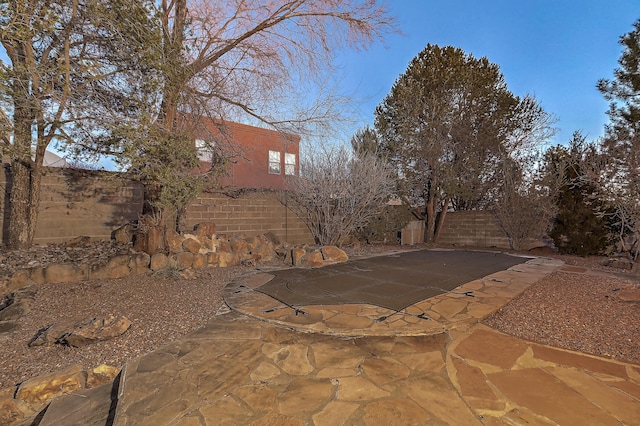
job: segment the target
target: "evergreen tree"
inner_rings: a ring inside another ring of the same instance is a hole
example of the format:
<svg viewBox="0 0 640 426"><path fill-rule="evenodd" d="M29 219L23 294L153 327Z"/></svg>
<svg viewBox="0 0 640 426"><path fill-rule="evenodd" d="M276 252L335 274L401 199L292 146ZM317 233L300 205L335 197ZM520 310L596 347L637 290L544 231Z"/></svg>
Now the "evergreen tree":
<svg viewBox="0 0 640 426"><path fill-rule="evenodd" d="M604 210L603 202L596 197L597 189L593 182L585 178L585 163L595 155L595 147L591 144L587 144L584 137L577 131L567 147L560 145L547 151L546 161L550 169L561 169L560 173L564 175L564 183L560 189L557 200L558 212L555 218L550 235L554 243L561 253L572 254L583 256L600 254L606 246L609 232L605 217L601 214Z"/></svg>
<svg viewBox="0 0 640 426"><path fill-rule="evenodd" d="M537 137L548 128L549 117L532 97L519 98L509 91L498 66L485 58L476 58L456 47L429 45L410 62L406 71L397 79L389 93L375 111L375 127L380 138L383 152L396 169L400 194L409 204L423 207L426 219L426 241L437 241L438 232L450 206L466 209L480 207L487 194L501 182L502 162L508 157L517 157L517 151L533 140L537 143L544 141L544 137Z"/></svg>
<svg viewBox="0 0 640 426"><path fill-rule="evenodd" d="M601 145L601 156L598 165L592 174L592 179L597 185L602 198L606 198L613 206L611 218L618 231L618 246L622 251L631 252L636 259L640 254L640 76L640 19L633 24L633 30L619 38L623 51L618 62L619 66L614 72L614 80L601 79L598 83L598 89L610 103L608 114L610 122L606 127L606 133Z"/></svg>

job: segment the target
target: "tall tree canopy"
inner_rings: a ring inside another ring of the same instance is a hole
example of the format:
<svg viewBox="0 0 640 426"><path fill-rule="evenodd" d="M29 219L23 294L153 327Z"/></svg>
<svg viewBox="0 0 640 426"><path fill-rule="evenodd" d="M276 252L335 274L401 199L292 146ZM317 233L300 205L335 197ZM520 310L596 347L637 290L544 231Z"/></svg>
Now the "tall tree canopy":
<svg viewBox="0 0 640 426"><path fill-rule="evenodd" d="M621 246L634 251L636 258L640 253L640 191L640 19L633 24L633 30L619 38L623 51L618 62L619 66L614 72L614 80L603 79L598 82L598 88L607 100L611 102L608 114L611 122L606 126L606 133L601 145L600 163L591 169L590 175L600 189L600 196L615 206L616 221L621 230ZM631 242L623 241L630 236Z"/></svg>
<svg viewBox="0 0 640 426"><path fill-rule="evenodd" d="M546 168L548 172L562 175L563 181L559 189L557 199L558 210L553 222L549 235L560 252L583 256L601 254L608 242L608 228L606 219L602 214L606 209L602 199L596 196L597 192L594 182L586 179L588 166L597 158L597 149L594 143L586 143L586 139L580 132L575 132L567 147L559 145L548 150L545 155Z"/></svg>
<svg viewBox="0 0 640 426"><path fill-rule="evenodd" d="M389 93L375 111L375 126L381 138L382 148L397 169L401 193L410 204L424 207L427 221L427 241L435 240L440 226L436 226L436 213L441 212L440 221L444 220L445 214L450 206L461 209L481 206L490 190L499 185L506 159L516 159L529 147L543 141L550 133L551 118L532 97L519 98L509 91L498 66L483 58L478 59L455 47L441 47L430 44L410 62L406 71L397 79Z"/></svg>
<svg viewBox="0 0 640 426"><path fill-rule="evenodd" d="M131 40L145 34L148 22L146 14L135 13L141 6L141 1L63 0L10 0L0 2L0 42L5 50L9 61L0 65L0 99L6 118L2 124L3 142L0 146L2 155L10 158L12 175L10 191L8 244L14 247L30 246L34 235L39 205L42 164L46 149L52 142L69 139L69 128L92 114L93 83L103 80L112 81L119 72L124 52L133 55L140 50L140 43L136 46Z"/></svg>
<svg viewBox="0 0 640 426"><path fill-rule="evenodd" d="M145 181L151 213L161 213L172 204L185 204L185 192L192 198L200 185L190 172L197 157L192 133L205 117L220 125L219 135L225 136L223 120L254 120L279 129L298 130L312 124L325 124L336 116L339 100L331 90L326 91L335 52L341 48L363 49L394 28L385 8L374 0L212 0L62 1L8 0L0 3L0 39L11 61L3 65L1 77L12 136L3 143L12 159L13 185L11 198L10 243L14 246L31 245L37 216L42 158L47 145L56 138L67 143L65 149L100 155L113 155L121 164ZM216 150L225 140L214 140ZM31 148L35 146L35 159L31 159ZM83 102L70 103L71 97ZM51 119L40 120L42 114Z"/></svg>

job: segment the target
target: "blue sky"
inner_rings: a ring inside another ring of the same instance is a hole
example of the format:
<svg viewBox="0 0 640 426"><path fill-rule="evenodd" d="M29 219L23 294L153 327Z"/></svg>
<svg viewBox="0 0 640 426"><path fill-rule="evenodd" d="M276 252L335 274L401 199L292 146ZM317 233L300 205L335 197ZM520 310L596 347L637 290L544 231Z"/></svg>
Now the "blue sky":
<svg viewBox="0 0 640 426"><path fill-rule="evenodd" d="M364 52L342 54L339 59L342 89L360 99L358 106L362 119L361 125L373 122L373 111L389 91L396 78L405 71L408 64L427 44L452 45L478 57L484 56L499 66L511 91L520 97L528 93L535 95L546 111L556 116L559 130L552 143L567 143L574 131L579 130L591 140L603 135L608 105L595 87L599 78L611 78L622 50L618 43L620 36L632 30L632 25L640 16L640 0L427 0L387 0L389 12L397 18L399 29L405 34L388 36L384 45L378 44Z"/></svg>

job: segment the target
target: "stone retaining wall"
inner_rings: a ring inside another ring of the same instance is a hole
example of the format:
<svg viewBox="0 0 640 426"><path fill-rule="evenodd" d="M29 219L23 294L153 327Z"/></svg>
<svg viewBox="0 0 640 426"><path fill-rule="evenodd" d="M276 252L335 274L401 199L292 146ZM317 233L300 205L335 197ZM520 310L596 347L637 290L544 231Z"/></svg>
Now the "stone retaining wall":
<svg viewBox="0 0 640 426"><path fill-rule="evenodd" d="M143 252L130 252L117 255L107 259L98 259L84 263L65 263L19 269L10 276L0 278L0 289L10 292L34 284L74 282L95 279L109 279L122 278L129 275L154 272L169 269L180 271L189 269L198 270L206 268L235 266L241 264L254 266L262 262L267 262L277 257L285 264L302 267L320 267L327 263L347 261L346 253L336 247L322 247L281 243L277 236L270 232L252 237L217 235L215 225L208 223L195 225L193 233L167 235L168 253L159 253L151 255Z"/></svg>

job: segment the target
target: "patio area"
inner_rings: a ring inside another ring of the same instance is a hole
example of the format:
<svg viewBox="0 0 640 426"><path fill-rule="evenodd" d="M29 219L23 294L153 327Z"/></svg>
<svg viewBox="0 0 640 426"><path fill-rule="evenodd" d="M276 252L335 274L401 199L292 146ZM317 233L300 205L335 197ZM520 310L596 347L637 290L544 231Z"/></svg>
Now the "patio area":
<svg viewBox="0 0 640 426"><path fill-rule="evenodd" d="M290 276L277 271L265 271L244 276L225 287L226 307L208 325L183 339L128 363L115 386L56 399L39 424L86 424L89 417L119 425L216 425L220 424L281 425L477 424L496 425L535 424L548 425L635 424L640 416L640 366L531 343L498 332L478 323L547 274L562 268L562 262L544 258L506 258L511 265L455 286L433 281L422 285L436 288L434 296L424 299L411 287L390 295L400 303L375 302L390 289L381 284L403 269L409 274L427 264L428 253L366 259L368 267L352 261L333 270L291 270ZM456 276L461 268L441 257L427 268L438 274L450 267ZM338 292L356 276L363 290L352 295ZM319 280L316 286L304 285L300 277ZM464 258L462 264L471 265L471 259ZM477 252L480 259L487 253Z"/></svg>

